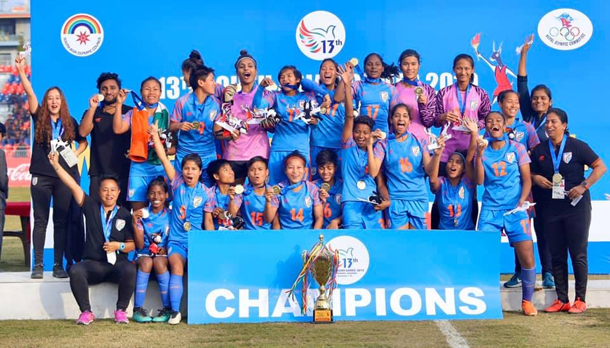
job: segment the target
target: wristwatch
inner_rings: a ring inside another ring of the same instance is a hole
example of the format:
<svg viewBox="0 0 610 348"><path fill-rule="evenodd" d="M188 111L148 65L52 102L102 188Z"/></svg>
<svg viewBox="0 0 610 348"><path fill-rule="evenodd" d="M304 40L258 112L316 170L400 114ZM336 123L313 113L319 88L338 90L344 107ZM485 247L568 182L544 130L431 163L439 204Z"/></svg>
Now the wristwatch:
<svg viewBox="0 0 610 348"><path fill-rule="evenodd" d="M588 183L585 181L584 180L581 184L581 185L586 191L588 188Z"/></svg>
<svg viewBox="0 0 610 348"><path fill-rule="evenodd" d="M120 248L119 248L122 252L125 248L125 243L120 243Z"/></svg>

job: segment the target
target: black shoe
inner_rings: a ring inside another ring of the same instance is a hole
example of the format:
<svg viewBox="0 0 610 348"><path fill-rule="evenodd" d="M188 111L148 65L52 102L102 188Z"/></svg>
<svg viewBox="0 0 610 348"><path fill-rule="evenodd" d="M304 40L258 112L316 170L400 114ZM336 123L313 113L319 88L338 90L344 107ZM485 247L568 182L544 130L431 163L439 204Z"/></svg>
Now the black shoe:
<svg viewBox="0 0 610 348"><path fill-rule="evenodd" d="M33 269L33 270L31 274L31 279L43 279L43 264L36 264Z"/></svg>
<svg viewBox="0 0 610 348"><path fill-rule="evenodd" d="M69 276L67 272L63 269L62 265L58 264L55 264L53 268L53 277L58 278L68 278Z"/></svg>

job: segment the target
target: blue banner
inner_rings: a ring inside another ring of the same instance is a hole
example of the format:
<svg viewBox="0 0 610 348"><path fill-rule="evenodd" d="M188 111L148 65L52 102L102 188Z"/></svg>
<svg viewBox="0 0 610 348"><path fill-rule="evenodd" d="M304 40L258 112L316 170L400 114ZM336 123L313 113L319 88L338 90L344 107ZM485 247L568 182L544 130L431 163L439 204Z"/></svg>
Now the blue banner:
<svg viewBox="0 0 610 348"><path fill-rule="evenodd" d="M281 232L226 231L195 233L189 235L188 324L311 321L311 309L317 294L318 284L311 278L309 314L301 315L301 288L297 288L295 299L290 298L287 293L303 267L302 252L310 249L318 240L318 233L322 233L326 243L339 252L340 257L337 278L338 286L333 295L333 314L336 321L353 320L417 320L502 319L500 292L498 284L500 245L499 235L493 233L466 231L390 231L368 230L364 231L344 230L309 231L302 230Z"/></svg>

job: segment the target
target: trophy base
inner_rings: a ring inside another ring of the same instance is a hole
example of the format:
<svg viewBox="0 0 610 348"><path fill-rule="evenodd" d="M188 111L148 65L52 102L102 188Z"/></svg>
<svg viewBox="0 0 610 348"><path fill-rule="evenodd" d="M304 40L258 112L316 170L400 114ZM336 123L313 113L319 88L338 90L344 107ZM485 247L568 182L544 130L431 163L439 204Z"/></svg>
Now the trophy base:
<svg viewBox="0 0 610 348"><path fill-rule="evenodd" d="M333 317L333 313L331 309L315 309L313 312L313 323L317 324L324 323L333 323L334 321Z"/></svg>

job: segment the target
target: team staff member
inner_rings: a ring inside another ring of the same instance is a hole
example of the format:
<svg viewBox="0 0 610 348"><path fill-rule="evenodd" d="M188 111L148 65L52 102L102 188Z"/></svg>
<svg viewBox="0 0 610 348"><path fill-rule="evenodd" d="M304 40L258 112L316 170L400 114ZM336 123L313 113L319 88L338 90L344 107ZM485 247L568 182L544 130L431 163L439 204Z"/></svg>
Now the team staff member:
<svg viewBox="0 0 610 348"><path fill-rule="evenodd" d="M128 253L134 249L132 218L128 210L117 205L117 199L120 192L117 179L112 177L105 177L101 179L99 193L101 203L86 195L71 175L60 165L58 155L51 152L48 157L50 164L61 180L69 189L77 202L83 209L83 213L86 219L86 238L84 254L84 260L71 267L70 274L70 283L71 289L81 311L77 324L88 325L95 319L89 300L89 285L105 282L118 283L118 298L114 317L116 323L128 324L126 312L127 307L135 289L136 271L135 265L128 260Z"/></svg>
<svg viewBox="0 0 610 348"><path fill-rule="evenodd" d="M530 122L534 127L540 141L544 142L547 138L545 130L546 116L553 103L551 91L546 85L542 84L535 86L530 95L528 85L528 78L526 70L526 62L527 54L532 45L533 35L531 35L526 41L521 51L518 69L517 83L517 87L519 94L521 113L524 121Z"/></svg>
<svg viewBox="0 0 610 348"><path fill-rule="evenodd" d="M606 166L599 157L586 143L568 136L568 117L564 110L552 108L547 111L545 129L549 139L544 141L533 150L531 166L534 186L533 191L538 216L543 220L547 241L550 248L557 295L557 299L544 311L549 312L569 311L569 313L583 313L586 309L586 294L588 271L587 253L589 229L591 221L591 198L588 189L597 182L606 171ZM568 268L567 259L568 251L571 257L575 280L575 301L572 307L568 298ZM594 170L585 180L584 173L585 164Z"/></svg>
<svg viewBox="0 0 610 348"><path fill-rule="evenodd" d="M94 95L89 101L89 108L84 114L79 127L79 132L82 137L86 137L91 133L91 159L88 171L90 178L89 194L94 199L99 200L98 194L101 177L110 175L118 177L121 192L117 201L119 205L125 206L130 163L128 156L131 134L130 130L122 134L115 134L112 127L114 114L117 108L117 99L121 86L121 81L117 73L105 72L100 75L97 80L97 90L104 96L104 100L98 100L98 94ZM122 104L121 113L125 114L132 108Z"/></svg>
<svg viewBox="0 0 610 348"><path fill-rule="evenodd" d="M70 114L66 99L62 91L57 87L52 87L46 90L41 106L25 73L25 59L19 56L15 61L23 86L28 98L29 107L34 123L34 141L30 169L32 176L31 188L34 216L33 241L34 251L34 265L31 278L36 279L43 279L43 255L46 232L52 198L53 203L54 259L53 276L59 278L67 278L68 275L63 268L63 261L66 242L68 213L71 197L68 188L58 179L57 175L49 163L47 157L51 149L50 144L51 140L60 138L70 145L74 142L78 143L78 149L75 153L76 157L87 148L87 140L78 134L78 123ZM74 177L78 174L76 165L69 167L62 155L60 161L62 167Z"/></svg>

